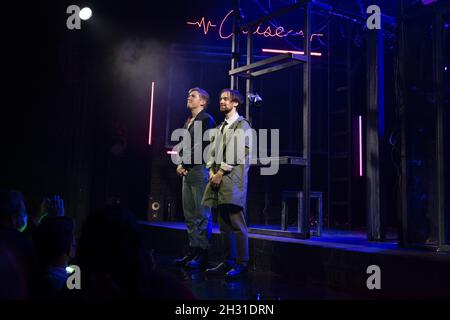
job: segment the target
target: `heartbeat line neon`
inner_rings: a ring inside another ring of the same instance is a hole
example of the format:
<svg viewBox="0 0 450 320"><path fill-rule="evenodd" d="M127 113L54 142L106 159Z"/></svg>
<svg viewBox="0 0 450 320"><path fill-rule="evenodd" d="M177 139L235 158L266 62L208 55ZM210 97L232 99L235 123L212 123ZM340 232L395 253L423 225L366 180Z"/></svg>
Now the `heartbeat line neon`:
<svg viewBox="0 0 450 320"><path fill-rule="evenodd" d="M265 28L259 25L253 33L255 35L262 36L267 38L272 37L283 38L289 36L299 36L304 37L304 33L302 29L297 32L292 29L287 29L282 26L274 27L268 26ZM187 21L187 24L196 26L199 28L203 28L204 35L207 35L212 28L217 28L217 24L213 24L211 20L206 21L206 17L202 17L199 21ZM224 26L225 26L227 22L232 22L229 18L235 10L230 10L224 17L221 21L218 28L218 34L221 39L228 39L232 37L232 32L226 33ZM316 37L320 37L324 35L321 33L313 33L310 38L310 42ZM248 31L242 31L243 34L248 34Z"/></svg>
<svg viewBox="0 0 450 320"><path fill-rule="evenodd" d="M205 17L201 17L203 18L200 21L196 22L187 22L188 25L196 25L200 28L203 27L205 36L209 31L209 28L212 27L216 27L217 25L210 23L212 22L208 20L207 24L206 22L205 24Z"/></svg>

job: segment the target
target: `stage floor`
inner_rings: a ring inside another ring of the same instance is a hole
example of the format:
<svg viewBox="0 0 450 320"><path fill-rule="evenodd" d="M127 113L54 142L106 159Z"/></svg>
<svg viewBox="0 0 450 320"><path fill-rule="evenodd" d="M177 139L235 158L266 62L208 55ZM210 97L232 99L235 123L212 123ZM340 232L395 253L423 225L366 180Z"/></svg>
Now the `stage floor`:
<svg viewBox="0 0 450 320"><path fill-rule="evenodd" d="M450 261L450 253L446 253L442 252L437 255L433 252L426 250L420 250L409 248L403 248L399 247L398 242L396 238L396 234L392 232L388 232L385 241L379 242L368 241L367 236L364 230L346 230L328 229L324 228L321 237L313 236L308 239L298 239L274 236L249 233L249 238L280 242L304 244L312 246L316 246L363 252L371 253L382 252L385 254L391 254L427 256L434 259L440 259ZM184 222L156 222L140 221L139 223L145 225L180 230L186 230L186 226ZM250 228L279 229L279 226L253 225ZM213 224L213 234L219 234L219 228L217 224ZM295 227L291 227L287 230L295 231Z"/></svg>
<svg viewBox="0 0 450 320"><path fill-rule="evenodd" d="M201 271L174 266L173 262L176 256L162 255L156 254L155 259L158 270L170 275L186 285L193 293L197 299L204 300L331 300L340 300L359 299L360 297L352 293L326 287L314 285L298 284L272 272L267 272L251 271L245 278L237 280L229 281L222 277L208 277Z"/></svg>
<svg viewBox="0 0 450 320"><path fill-rule="evenodd" d="M389 235L390 240L383 242L370 242L363 231L324 230L321 237L312 236L308 239L298 239L257 234L249 234L250 276L247 280L234 286L223 279L205 279L203 273L191 272L171 266L172 259L182 254L188 243L186 228L184 222L154 222L140 221L146 247L154 249L163 269L187 281L202 299L209 297L213 299L256 299L258 294L275 299L355 299L359 298L406 299L441 298L450 297L450 253L399 247L394 234ZM210 266L223 260L224 250L217 225L214 225L209 256ZM378 266L381 271L382 290L368 290L367 282L369 275L368 266Z"/></svg>

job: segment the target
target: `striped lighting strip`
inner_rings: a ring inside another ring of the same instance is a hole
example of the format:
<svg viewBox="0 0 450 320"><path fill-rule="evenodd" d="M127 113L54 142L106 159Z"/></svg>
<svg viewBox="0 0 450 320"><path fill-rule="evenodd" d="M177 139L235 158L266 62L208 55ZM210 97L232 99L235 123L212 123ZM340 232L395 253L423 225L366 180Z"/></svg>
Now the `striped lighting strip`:
<svg viewBox="0 0 450 320"><path fill-rule="evenodd" d="M151 86L150 105L150 112L149 125L148 144L149 145L151 145L152 141L152 126L153 112L154 94L155 82L152 82Z"/></svg>
<svg viewBox="0 0 450 320"><path fill-rule="evenodd" d="M294 51L288 50L270 49L262 49L262 52L273 53L290 53L304 55L304 51ZM318 52L311 52L310 55L313 56L322 56L322 53Z"/></svg>
<svg viewBox="0 0 450 320"><path fill-rule="evenodd" d="M363 167L362 150L362 117L361 115L357 118L359 118L359 176L363 176Z"/></svg>

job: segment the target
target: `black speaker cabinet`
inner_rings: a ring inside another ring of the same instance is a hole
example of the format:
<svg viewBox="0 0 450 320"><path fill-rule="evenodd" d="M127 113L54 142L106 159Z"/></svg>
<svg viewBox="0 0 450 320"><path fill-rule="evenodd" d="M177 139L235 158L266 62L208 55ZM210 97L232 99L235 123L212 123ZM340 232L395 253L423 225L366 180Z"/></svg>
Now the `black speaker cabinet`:
<svg viewBox="0 0 450 320"><path fill-rule="evenodd" d="M163 196L155 196L151 195L149 196L148 207L147 220L150 221L163 221L164 219L164 207Z"/></svg>

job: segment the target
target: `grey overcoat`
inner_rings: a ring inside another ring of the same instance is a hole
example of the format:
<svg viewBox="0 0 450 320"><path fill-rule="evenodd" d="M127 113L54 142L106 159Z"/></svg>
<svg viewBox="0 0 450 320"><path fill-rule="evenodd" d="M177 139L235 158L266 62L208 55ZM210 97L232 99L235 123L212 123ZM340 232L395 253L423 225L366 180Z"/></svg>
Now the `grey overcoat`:
<svg viewBox="0 0 450 320"><path fill-rule="evenodd" d="M218 171L223 163L232 167L231 171L225 171L220 184L217 188L213 187L209 181L207 185L202 200L202 204L206 206L213 207L223 204L233 204L245 208L248 180L249 160L251 141L245 139L244 146L240 143L236 143L237 135L241 134L245 132L248 134L251 127L249 123L244 117L240 116L227 130L224 137L218 135L212 140L210 145L209 160L207 166L212 168L214 172ZM236 150L233 146L242 147L243 153L234 152L231 160L228 151L232 148ZM219 150L224 149L222 157L218 156ZM223 125L221 124L216 128L219 128ZM219 141L223 141L222 145Z"/></svg>

